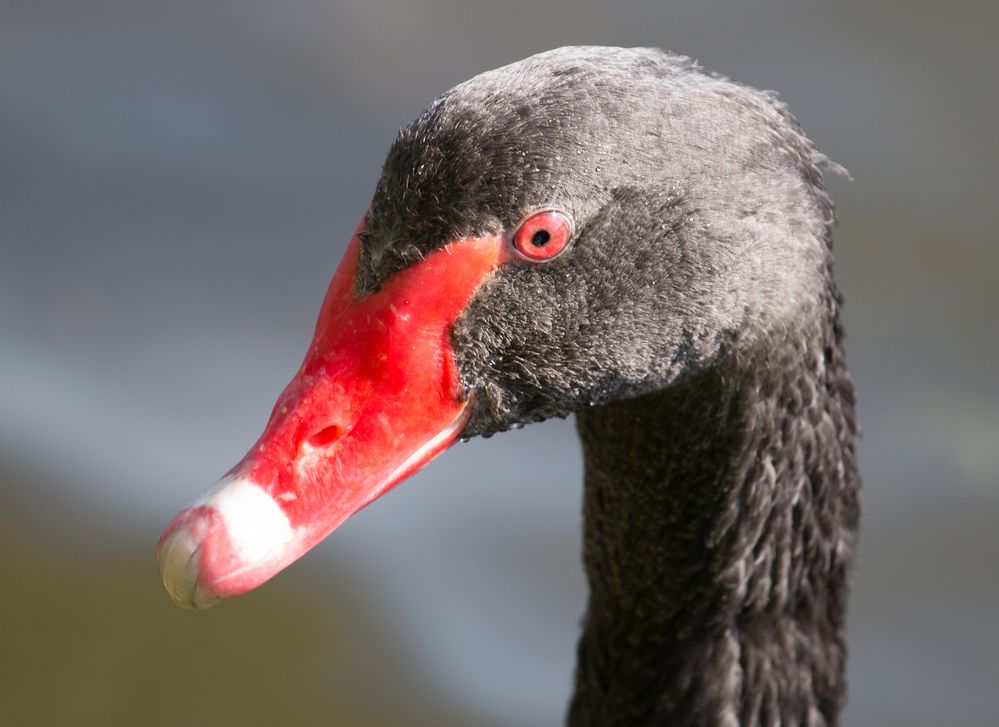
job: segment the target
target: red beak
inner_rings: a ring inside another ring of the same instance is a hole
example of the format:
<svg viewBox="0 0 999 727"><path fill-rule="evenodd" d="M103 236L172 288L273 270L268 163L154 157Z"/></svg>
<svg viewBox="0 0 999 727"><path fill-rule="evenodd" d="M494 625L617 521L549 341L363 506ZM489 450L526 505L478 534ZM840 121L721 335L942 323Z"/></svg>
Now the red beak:
<svg viewBox="0 0 999 727"><path fill-rule="evenodd" d="M355 233L323 303L312 344L298 373L278 399L262 437L220 485L177 515L164 530L157 548L158 567L165 586L175 603L200 609L258 586L304 554L350 516L433 459L457 439L467 420L470 403L462 398L451 342L450 329L477 289L507 254L500 237L466 238L430 253L424 260L392 276L378 292L359 298L354 292L363 223Z"/></svg>

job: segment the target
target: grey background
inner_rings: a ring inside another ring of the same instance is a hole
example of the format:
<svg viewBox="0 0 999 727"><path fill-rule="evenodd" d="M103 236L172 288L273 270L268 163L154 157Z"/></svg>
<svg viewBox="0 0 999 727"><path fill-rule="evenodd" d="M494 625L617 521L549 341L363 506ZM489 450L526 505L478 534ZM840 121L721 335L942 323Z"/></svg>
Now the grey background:
<svg viewBox="0 0 999 727"><path fill-rule="evenodd" d="M998 7L988 2L557 2L220 2L25 2L0 2L0 624L0 713L14 724L429 724L533 725L558 723L569 696L576 633L586 594L579 561L580 466L572 421L548 423L458 447L336 532L311 555L258 591L200 615L175 610L160 589L151 553L162 524L238 459L260 432L274 399L300 362L326 285L370 196L392 135L438 93L480 71L563 44L655 45L682 52L744 83L779 90L817 144L855 177L829 180L841 219L836 241L838 277L847 299L848 357L860 391L866 515L850 613L849 725L990 725L999 681L999 408L995 208Z"/></svg>

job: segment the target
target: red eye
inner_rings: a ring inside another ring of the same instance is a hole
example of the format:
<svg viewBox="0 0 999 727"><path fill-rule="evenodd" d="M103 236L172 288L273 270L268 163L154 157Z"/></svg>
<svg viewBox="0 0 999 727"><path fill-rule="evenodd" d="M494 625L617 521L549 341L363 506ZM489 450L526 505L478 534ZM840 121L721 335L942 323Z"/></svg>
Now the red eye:
<svg viewBox="0 0 999 727"><path fill-rule="evenodd" d="M554 257L564 250L573 235L573 219L566 213L556 210L550 209L534 213L523 222L513 236L513 246L523 257L531 261L544 261Z"/></svg>

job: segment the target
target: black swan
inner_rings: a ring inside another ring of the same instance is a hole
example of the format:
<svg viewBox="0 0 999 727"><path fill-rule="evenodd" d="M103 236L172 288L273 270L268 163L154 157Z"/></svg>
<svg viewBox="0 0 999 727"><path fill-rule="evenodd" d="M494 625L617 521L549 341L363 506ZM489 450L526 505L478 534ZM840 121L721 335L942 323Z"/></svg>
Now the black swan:
<svg viewBox="0 0 999 727"><path fill-rule="evenodd" d="M475 77L444 94L398 135L387 156L378 187L323 301L314 340L298 373L278 400L262 437L219 486L176 516L159 539L158 564L164 584L177 604L200 608L258 586L304 553L350 516L462 438L485 436L525 423L575 413L585 456L584 559L590 589L568 722L575 725L833 725L844 700L846 574L855 548L859 511L854 392L842 352L841 299L831 273L833 207L822 182L822 169L838 169L819 153L776 97L704 72L690 60L654 49L585 48L557 49Z"/></svg>

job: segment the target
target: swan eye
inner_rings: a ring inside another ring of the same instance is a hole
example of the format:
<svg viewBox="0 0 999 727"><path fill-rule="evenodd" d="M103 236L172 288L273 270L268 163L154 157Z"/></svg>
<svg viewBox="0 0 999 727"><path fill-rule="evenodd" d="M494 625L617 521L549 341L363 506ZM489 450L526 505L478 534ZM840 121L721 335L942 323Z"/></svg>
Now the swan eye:
<svg viewBox="0 0 999 727"><path fill-rule="evenodd" d="M513 235L512 244L521 257L532 262L539 262L552 259L564 250L572 238L574 226L571 216L561 210L553 209L545 209L532 214L523 221Z"/></svg>

